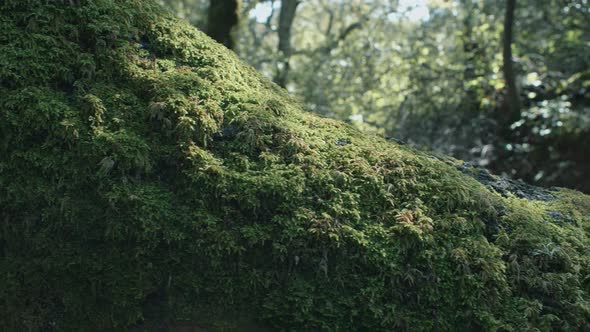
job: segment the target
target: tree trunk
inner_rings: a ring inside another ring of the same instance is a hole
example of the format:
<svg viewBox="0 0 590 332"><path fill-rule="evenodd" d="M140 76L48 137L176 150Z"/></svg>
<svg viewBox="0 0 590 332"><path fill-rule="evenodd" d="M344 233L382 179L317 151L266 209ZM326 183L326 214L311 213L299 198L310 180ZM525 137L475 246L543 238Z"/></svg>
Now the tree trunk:
<svg viewBox="0 0 590 332"><path fill-rule="evenodd" d="M278 50L281 57L280 65L275 76L274 81L282 87L286 87L288 81L288 77L290 66L290 59L292 55L291 37L292 29L292 25L294 20L297 7L301 0L282 0L279 16L279 24L278 35L279 39L278 46Z"/></svg>
<svg viewBox="0 0 590 332"><path fill-rule="evenodd" d="M210 0L210 4L208 12L208 19L206 31L209 36L230 49L233 49L235 45L235 39L234 41L233 31L239 22L241 2L241 0Z"/></svg>
<svg viewBox="0 0 590 332"><path fill-rule="evenodd" d="M507 94L505 102L508 113L504 118L510 122L517 119L520 114L520 102L517 85L516 84L516 75L513 64L512 57L513 57L512 50L513 29L516 0L507 0L504 24L503 41L503 68L505 83L506 81Z"/></svg>

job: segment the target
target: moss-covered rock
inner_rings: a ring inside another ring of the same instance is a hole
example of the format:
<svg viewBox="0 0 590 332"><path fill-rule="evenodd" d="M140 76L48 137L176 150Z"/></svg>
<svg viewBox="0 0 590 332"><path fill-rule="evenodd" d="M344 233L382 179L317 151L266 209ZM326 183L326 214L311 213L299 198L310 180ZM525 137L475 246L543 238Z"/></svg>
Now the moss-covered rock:
<svg viewBox="0 0 590 332"><path fill-rule="evenodd" d="M541 330L585 330L590 321L590 197L568 190L542 190L503 180L446 157L435 157L361 133L347 125L310 114L285 93L200 32L174 18L149 1L78 1L0 0L0 318L1 331L49 331L126 330L185 320L196 321L198 325L241 330L253 321L274 330L386 331Z"/></svg>

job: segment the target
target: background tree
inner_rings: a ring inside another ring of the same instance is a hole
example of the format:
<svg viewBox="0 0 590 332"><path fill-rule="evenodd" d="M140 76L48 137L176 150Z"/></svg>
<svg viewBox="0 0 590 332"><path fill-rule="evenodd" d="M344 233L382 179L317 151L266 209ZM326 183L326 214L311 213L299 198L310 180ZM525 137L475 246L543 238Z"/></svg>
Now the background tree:
<svg viewBox="0 0 590 332"><path fill-rule="evenodd" d="M276 83L282 87L286 87L288 77L290 68L290 59L292 55L292 50L291 39L293 20L294 22L297 7L302 2L299 0L282 0L280 8L278 28L278 49L279 55L282 59L274 80Z"/></svg>
<svg viewBox="0 0 590 332"><path fill-rule="evenodd" d="M211 0L208 11L208 15L206 33L221 44L223 44L230 49L233 49L235 43L233 33L234 28L238 25L241 12L241 0Z"/></svg>
<svg viewBox="0 0 590 332"><path fill-rule="evenodd" d="M512 44L513 36L514 17L515 15L516 0L507 0L505 12L503 38L503 71L506 84L507 95L506 98L506 109L508 114L502 115L509 121L513 122L519 117L520 109L520 97L518 93L517 80L513 64Z"/></svg>

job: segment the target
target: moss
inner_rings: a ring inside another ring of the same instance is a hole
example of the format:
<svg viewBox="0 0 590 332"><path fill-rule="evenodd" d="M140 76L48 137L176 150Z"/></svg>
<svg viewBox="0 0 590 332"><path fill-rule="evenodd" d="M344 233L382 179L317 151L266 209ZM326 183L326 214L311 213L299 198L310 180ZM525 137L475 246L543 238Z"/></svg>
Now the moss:
<svg viewBox="0 0 590 332"><path fill-rule="evenodd" d="M200 32L173 18L150 1L4 1L0 4L0 151L0 325L5 330L121 330L197 318L198 323L237 330L247 320L279 330L584 330L590 318L590 197L566 189L539 195L518 195L521 183L506 191L498 178L462 170L459 162L418 152L357 131L352 126L306 113L296 100ZM213 315L203 323L203 311Z"/></svg>

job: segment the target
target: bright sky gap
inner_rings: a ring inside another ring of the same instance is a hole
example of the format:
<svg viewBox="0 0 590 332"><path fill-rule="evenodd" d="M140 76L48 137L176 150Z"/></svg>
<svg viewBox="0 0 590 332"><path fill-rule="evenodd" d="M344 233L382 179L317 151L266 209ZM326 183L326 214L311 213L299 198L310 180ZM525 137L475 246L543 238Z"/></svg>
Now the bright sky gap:
<svg viewBox="0 0 590 332"><path fill-rule="evenodd" d="M424 21L430 18L427 0L400 0L398 9L400 13L412 21ZM259 22L265 22L272 11L272 2L260 2L250 13L250 17L255 19ZM275 10L280 6L280 2L274 2Z"/></svg>

